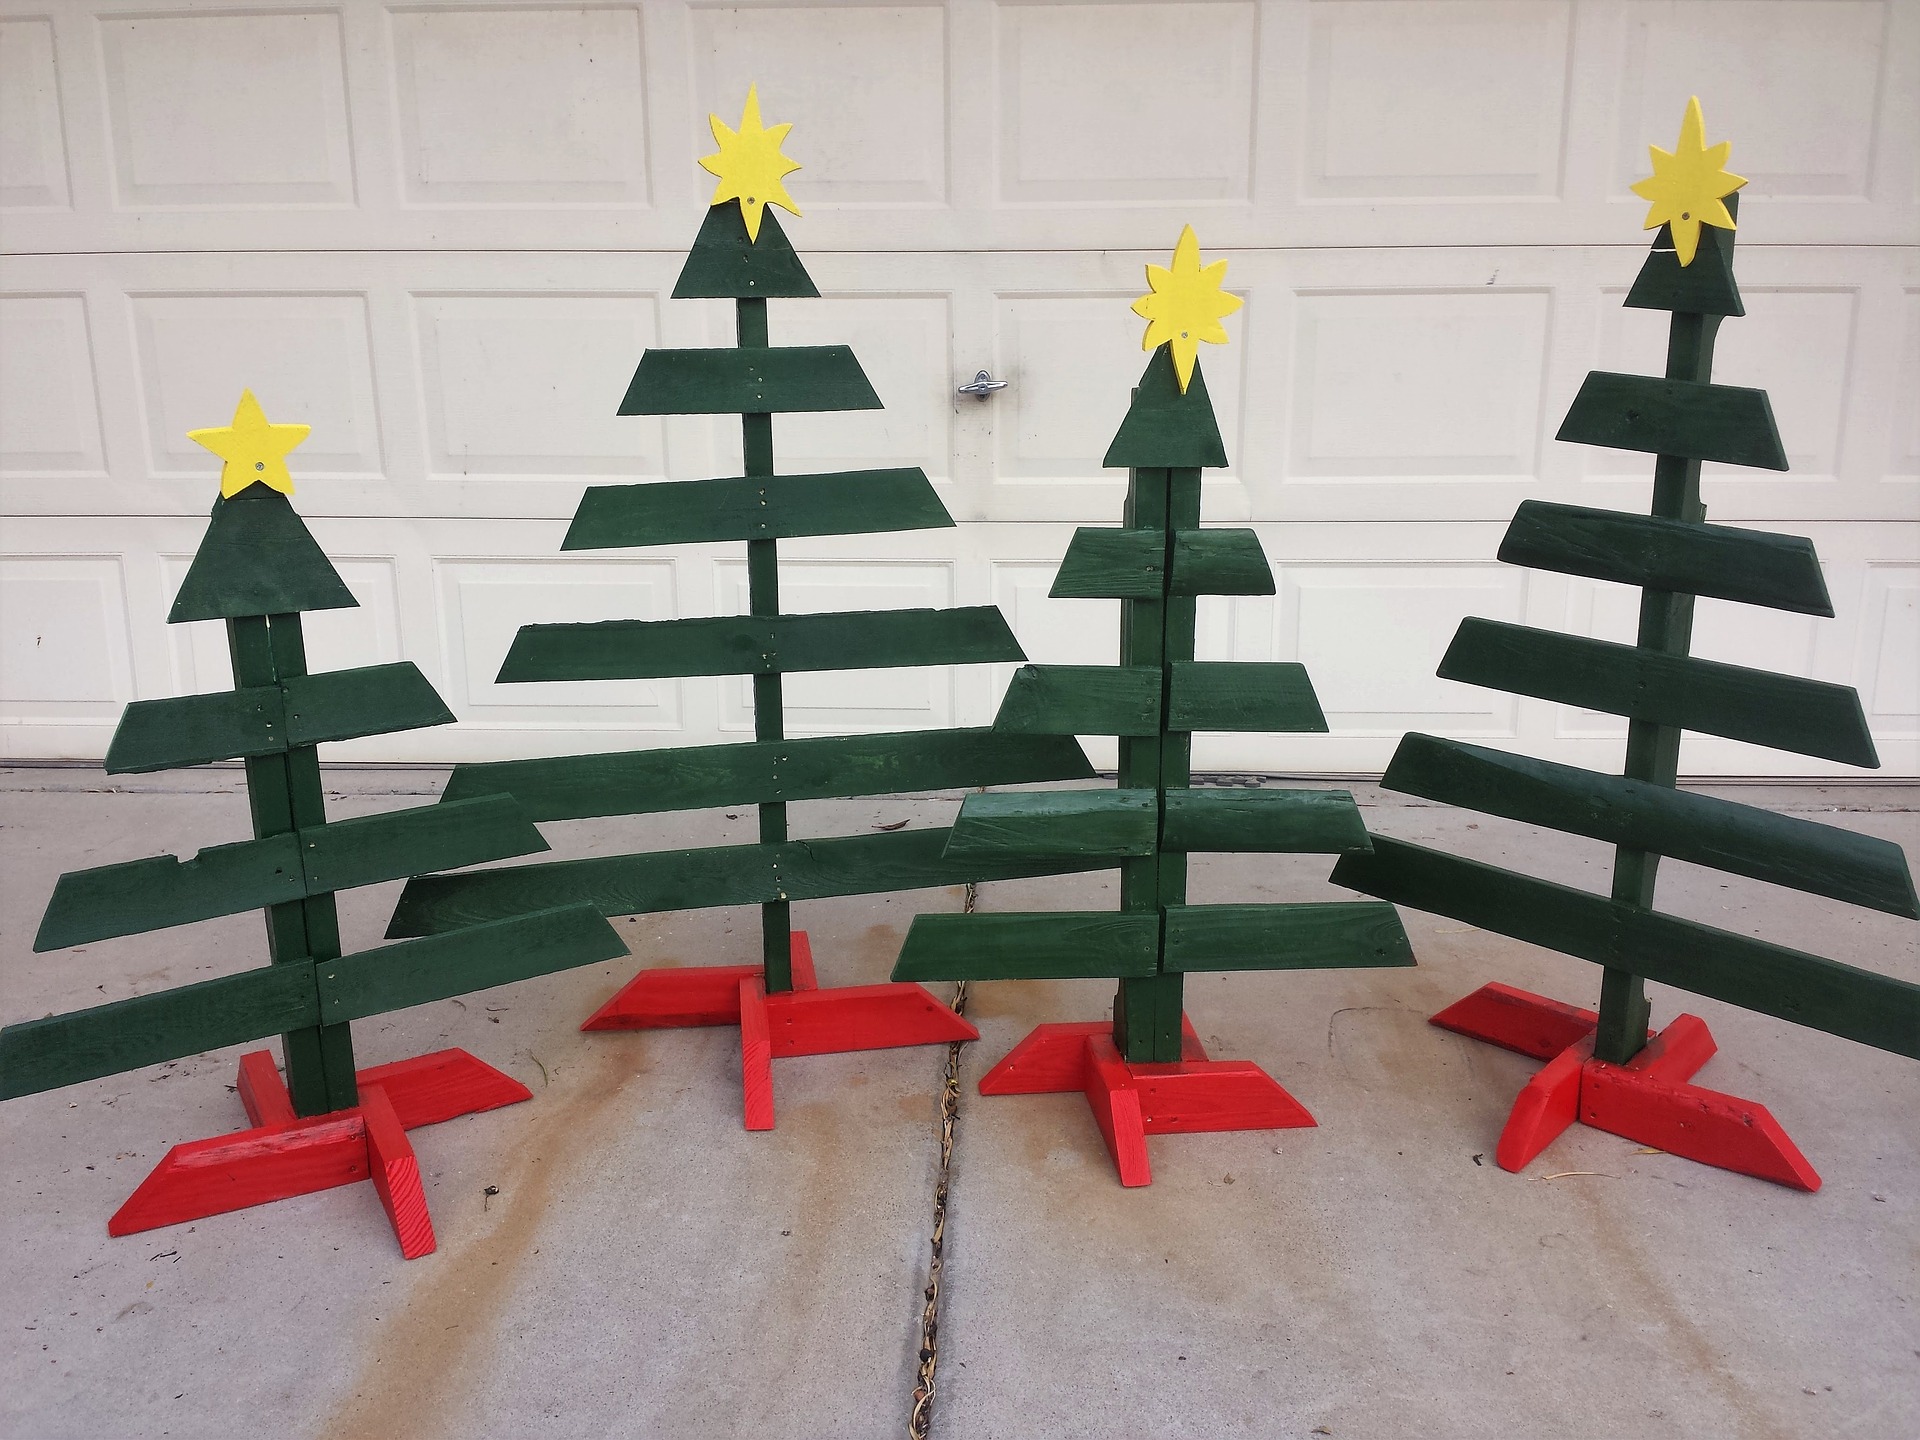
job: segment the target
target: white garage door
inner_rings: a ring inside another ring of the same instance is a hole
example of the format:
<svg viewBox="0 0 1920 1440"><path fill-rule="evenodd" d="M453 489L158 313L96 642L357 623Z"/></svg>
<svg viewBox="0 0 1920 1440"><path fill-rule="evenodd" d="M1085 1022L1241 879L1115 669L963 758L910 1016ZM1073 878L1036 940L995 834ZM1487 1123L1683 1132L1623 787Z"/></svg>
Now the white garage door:
<svg viewBox="0 0 1920 1440"><path fill-rule="evenodd" d="M1035 659L1112 661L1117 606L1044 598L1073 522L1115 522L1125 481L1097 464L1143 361L1130 301L1189 220L1246 303L1206 362L1234 466L1206 487L1208 520L1254 522L1278 568L1281 593L1203 610L1203 655L1308 662L1335 733L1202 743L1201 766L1300 772L1377 771L1405 727L1480 738L1575 763L1618 764L1619 721L1438 681L1431 672L1459 617L1472 613L1630 640L1633 593L1506 568L1492 559L1505 519L1525 496L1644 509L1649 464L1551 441L1585 370L1658 370L1665 317L1618 308L1645 250L1631 184L1652 141L1671 146L1689 92L1746 176L1738 268L1750 314L1724 328L1718 378L1771 390L1793 473L1709 475L1711 516L1812 534L1840 612L1831 622L1702 603L1700 653L1858 686L1890 772L1920 771L1920 4L1906 0L1270 0L1265 3L848 5L248 4L4 2L0 8L0 448L5 521L0 754L99 756L123 701L227 684L218 627L162 624L215 489L214 466L183 432L225 422L244 384L275 419L311 422L296 499L363 604L311 622L317 665L418 661L463 723L339 748L342 758L436 759L707 742L751 734L744 681L497 687L491 680L515 626L529 621L708 614L742 607L744 558L726 547L561 557L563 526L586 483L726 474L739 464L737 425L613 416L642 348L729 342L726 307L666 298L708 197L706 113L736 114L750 78L806 168L788 183L807 215L787 226L827 299L773 304L775 342L852 342L886 403L885 413L780 421L782 468L922 464L962 525L948 532L790 545L784 583L796 608L1000 603ZM795 733L987 723L1008 668L803 677L788 688ZM1817 771L1776 753L1700 739L1682 757L1691 773ZM992 401L955 400L952 386L986 367L1011 385Z"/></svg>

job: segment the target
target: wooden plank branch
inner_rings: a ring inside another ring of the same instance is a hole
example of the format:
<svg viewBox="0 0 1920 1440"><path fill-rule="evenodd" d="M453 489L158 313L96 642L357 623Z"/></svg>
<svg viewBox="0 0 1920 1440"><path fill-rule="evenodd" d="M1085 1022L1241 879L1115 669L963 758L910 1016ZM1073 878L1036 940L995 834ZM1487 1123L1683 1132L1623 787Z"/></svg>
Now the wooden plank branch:
<svg viewBox="0 0 1920 1440"><path fill-rule="evenodd" d="M1118 857L1151 855L1155 850L1159 819L1158 792L1145 789L1010 792L967 795L944 852L949 857L983 856Z"/></svg>
<svg viewBox="0 0 1920 1440"><path fill-rule="evenodd" d="M1394 906L1376 901L1310 903L1167 906L1164 968L1180 972L1407 966L1416 962Z"/></svg>
<svg viewBox="0 0 1920 1440"><path fill-rule="evenodd" d="M1326 733L1329 728L1305 667L1297 663L1173 661L1171 667L1168 729L1178 731Z"/></svg>
<svg viewBox="0 0 1920 1440"><path fill-rule="evenodd" d="M920 467L826 473L590 487L584 493L560 548L574 550L949 528L955 524Z"/></svg>
<svg viewBox="0 0 1920 1440"><path fill-rule="evenodd" d="M1339 790L1260 789L1254 790L1189 789L1166 791L1161 843L1165 850L1174 852L1363 854L1371 845L1350 791Z"/></svg>
<svg viewBox="0 0 1920 1440"><path fill-rule="evenodd" d="M1879 763L1857 693L1848 687L1473 617L1462 622L1437 672L1440 677L1870 768Z"/></svg>
<svg viewBox="0 0 1920 1440"><path fill-rule="evenodd" d="M1556 436L1557 440L1783 471L1789 468L1765 390L1593 370L1586 377Z"/></svg>
<svg viewBox="0 0 1920 1440"><path fill-rule="evenodd" d="M915 917L891 976L894 981L1094 978L1152 975L1156 970L1160 918L1152 912L1047 912L1004 914L922 914Z"/></svg>
<svg viewBox="0 0 1920 1440"><path fill-rule="evenodd" d="M1026 665L1015 673L995 717L994 730L1021 734L1157 736L1160 728L1161 675L1157 666L1116 666Z"/></svg>
<svg viewBox="0 0 1920 1440"><path fill-rule="evenodd" d="M618 410L618 415L763 414L879 409L883 407L849 346L837 345L805 347L682 349L650 349L645 352Z"/></svg>

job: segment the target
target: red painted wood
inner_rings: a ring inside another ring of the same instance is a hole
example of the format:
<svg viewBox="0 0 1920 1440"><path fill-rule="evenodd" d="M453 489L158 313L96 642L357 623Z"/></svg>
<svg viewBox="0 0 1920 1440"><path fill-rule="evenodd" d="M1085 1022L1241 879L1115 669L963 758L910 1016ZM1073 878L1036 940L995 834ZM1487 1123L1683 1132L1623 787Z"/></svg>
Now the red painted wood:
<svg viewBox="0 0 1920 1440"><path fill-rule="evenodd" d="M1818 1190L1822 1180L1765 1106L1687 1083L1717 1051L1708 1025L1696 1015L1682 1014L1654 1035L1627 1066L1615 1066L1591 1058L1594 1013L1493 983L1432 1018L1432 1023L1527 1054L1536 1054L1553 1037L1578 1031L1523 1088L1513 1106L1497 1146L1496 1162L1507 1171L1522 1170L1575 1121L1696 1161L1806 1191Z"/></svg>
<svg viewBox="0 0 1920 1440"><path fill-rule="evenodd" d="M775 1123L771 1069L772 1049L769 1033L767 1000L759 974L755 973L738 982L745 1129L752 1131L772 1130Z"/></svg>
<svg viewBox="0 0 1920 1440"><path fill-rule="evenodd" d="M1817 1172L1764 1106L1716 1091L1590 1060L1584 1068L1579 1119L1585 1124L1696 1161L1804 1191L1818 1191L1822 1182Z"/></svg>
<svg viewBox="0 0 1920 1440"><path fill-rule="evenodd" d="M763 975L761 965L655 968L640 972L581 1025L582 1031L696 1027L739 1024L739 980ZM796 992L818 988L808 933L794 930L791 941L791 973Z"/></svg>
<svg viewBox="0 0 1920 1440"><path fill-rule="evenodd" d="M207 1217L366 1179L369 1173L363 1123L356 1109L175 1145L108 1222L108 1232L116 1236Z"/></svg>
<svg viewBox="0 0 1920 1440"><path fill-rule="evenodd" d="M1717 1046L1705 1022L1697 1016L1682 1013L1651 1039L1625 1067L1628 1071L1675 1084L1689 1081L1716 1052Z"/></svg>
<svg viewBox="0 0 1920 1440"><path fill-rule="evenodd" d="M1138 1095L1146 1134L1189 1133L1312 1127L1317 1123L1308 1111L1259 1066L1249 1062L1199 1060L1163 1065L1140 1064L1129 1067Z"/></svg>
<svg viewBox="0 0 1920 1440"><path fill-rule="evenodd" d="M653 969L640 972L580 1026L583 1031L694 1027L739 1024L739 984L742 979L760 977L761 967L756 965Z"/></svg>
<svg viewBox="0 0 1920 1440"><path fill-rule="evenodd" d="M296 1118L290 1095L269 1051L261 1050L247 1053L240 1061L237 1088L243 1106L254 1127L288 1123Z"/></svg>
<svg viewBox="0 0 1920 1440"><path fill-rule="evenodd" d="M523 1084L461 1049L452 1048L356 1072L357 1087L377 1086L385 1091L403 1128L411 1129L532 1099L531 1091Z"/></svg>
<svg viewBox="0 0 1920 1440"><path fill-rule="evenodd" d="M238 1089L254 1128L174 1146L109 1221L109 1234L120 1235L186 1222L375 1177L407 1259L433 1250L431 1223L406 1130L532 1098L527 1087L461 1049L450 1049L357 1072L361 1105L308 1119L294 1119L287 1091L267 1051L251 1052L241 1060ZM377 1126L391 1116L393 1134L380 1134L377 1156L370 1156L368 1096L379 1096Z"/></svg>
<svg viewBox="0 0 1920 1440"><path fill-rule="evenodd" d="M765 1002L773 1056L785 1057L977 1040L979 1030L916 983L888 983L865 986L801 990L767 996Z"/></svg>
<svg viewBox="0 0 1920 1440"><path fill-rule="evenodd" d="M1494 982L1488 984L1430 1017L1430 1024L1543 1060L1550 1060L1597 1027L1597 1013Z"/></svg>
<svg viewBox="0 0 1920 1440"><path fill-rule="evenodd" d="M1518 1173L1578 1119L1582 1068L1592 1049L1591 1033L1557 1055L1533 1076L1517 1096L1496 1147L1496 1162L1505 1170Z"/></svg>
<svg viewBox="0 0 1920 1440"><path fill-rule="evenodd" d="M1187 1062L1206 1061L1209 1057L1188 1016L1183 1012L1181 1017L1182 1033L1182 1059Z"/></svg>
<svg viewBox="0 0 1920 1440"><path fill-rule="evenodd" d="M1140 1187L1151 1183L1151 1171L1145 1143L1145 1129L1140 1103L1129 1069L1108 1035L1101 1034L1086 1038L1085 1092L1123 1187Z"/></svg>
<svg viewBox="0 0 1920 1440"><path fill-rule="evenodd" d="M359 1110L364 1124L365 1146L372 1181L400 1245L403 1258L414 1259L433 1252L437 1245L417 1159L388 1093L378 1084L361 1086Z"/></svg>
<svg viewBox="0 0 1920 1440"><path fill-rule="evenodd" d="M1109 1022L1043 1024L1034 1029L980 1079L977 1090L983 1095L1005 1095L1070 1092L1085 1089L1088 1039L1112 1034Z"/></svg>

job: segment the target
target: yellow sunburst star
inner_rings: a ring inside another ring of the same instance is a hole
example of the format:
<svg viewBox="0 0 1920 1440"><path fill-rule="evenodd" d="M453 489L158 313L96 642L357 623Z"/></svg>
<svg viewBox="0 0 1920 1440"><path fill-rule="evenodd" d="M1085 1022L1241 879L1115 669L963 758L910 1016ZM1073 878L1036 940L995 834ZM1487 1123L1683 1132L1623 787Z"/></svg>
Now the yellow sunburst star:
<svg viewBox="0 0 1920 1440"><path fill-rule="evenodd" d="M251 391L243 390L231 427L199 429L188 433L188 437L224 460L220 495L229 499L256 482L285 494L292 495L295 489L284 457L307 438L312 427L304 424L271 424Z"/></svg>
<svg viewBox="0 0 1920 1440"><path fill-rule="evenodd" d="M1652 229L1664 224L1670 225L1677 259L1683 267L1691 264L1697 251L1701 223L1731 230L1737 225L1722 200L1748 181L1723 169L1732 149L1729 141L1708 148L1704 141L1704 120L1697 96L1689 100L1674 153L1649 145L1654 175L1631 185L1633 193L1652 202L1643 228Z"/></svg>
<svg viewBox="0 0 1920 1440"><path fill-rule="evenodd" d="M766 128L762 124L756 86L750 85L738 131L730 128L715 114L710 114L710 127L720 149L717 154L700 158L699 165L720 179L710 202L711 206L738 199L750 242L756 242L765 205L776 204L798 217L802 214L782 184L783 176L803 167L781 153L781 145L792 127L789 121Z"/></svg>
<svg viewBox="0 0 1920 1440"><path fill-rule="evenodd" d="M1230 338L1219 320L1241 308L1242 300L1221 290L1228 262L1223 260L1201 267L1198 240L1191 226L1184 227L1176 247L1170 269L1150 264L1145 269L1150 292L1136 300L1131 309L1149 322L1141 347L1150 351L1169 341L1180 391L1187 391L1201 341L1223 345Z"/></svg>

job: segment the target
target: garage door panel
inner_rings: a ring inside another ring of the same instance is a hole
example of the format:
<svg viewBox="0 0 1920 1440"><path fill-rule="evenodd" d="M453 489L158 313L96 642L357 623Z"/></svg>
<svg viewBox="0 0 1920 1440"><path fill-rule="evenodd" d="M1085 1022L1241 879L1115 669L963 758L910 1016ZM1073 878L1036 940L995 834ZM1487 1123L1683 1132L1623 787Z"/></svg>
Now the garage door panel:
<svg viewBox="0 0 1920 1440"><path fill-rule="evenodd" d="M66 207L69 203L66 149L56 68L53 24L43 17L0 20L0 210Z"/></svg>

